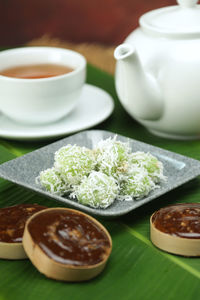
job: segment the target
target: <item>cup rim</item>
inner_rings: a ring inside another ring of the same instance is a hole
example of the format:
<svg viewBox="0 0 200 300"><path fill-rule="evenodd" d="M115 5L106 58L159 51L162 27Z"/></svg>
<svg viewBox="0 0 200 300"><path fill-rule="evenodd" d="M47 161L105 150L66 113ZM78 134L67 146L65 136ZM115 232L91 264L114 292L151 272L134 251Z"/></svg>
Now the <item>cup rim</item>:
<svg viewBox="0 0 200 300"><path fill-rule="evenodd" d="M32 47L26 46L28 47L22 47L4 50L0 51L0 57L5 54L13 52L14 54L16 51L16 54L22 51L28 52L35 51L58 51L67 53L72 55L76 55L80 60L81 58L82 62L80 65L70 72L65 74L50 77L42 78L20 78L5 76L0 74L0 79L6 80L7 81L11 81L23 83L29 83L55 81L60 79L74 76L78 73L85 69L86 67L87 62L85 57L81 54L80 53L70 49L58 47L40 46L30 46Z"/></svg>

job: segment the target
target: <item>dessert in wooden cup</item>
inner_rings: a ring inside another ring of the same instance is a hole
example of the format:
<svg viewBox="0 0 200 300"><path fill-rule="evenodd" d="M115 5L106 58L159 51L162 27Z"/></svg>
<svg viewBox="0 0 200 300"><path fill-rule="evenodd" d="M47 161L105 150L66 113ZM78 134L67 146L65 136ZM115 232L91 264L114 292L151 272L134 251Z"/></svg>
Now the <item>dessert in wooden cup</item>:
<svg viewBox="0 0 200 300"><path fill-rule="evenodd" d="M39 212L29 219L26 225L23 238L23 243L25 251L35 267L42 273L48 277L58 280L69 281L81 281L88 280L98 275L104 268L112 249L112 241L110 236L106 229L97 221L93 218L86 214L76 210L64 208L50 208L43 211Z"/></svg>
<svg viewBox="0 0 200 300"><path fill-rule="evenodd" d="M175 254L186 256L200 256L200 203L187 203L185 204L179 204L168 206L157 211L152 215L150 220L151 234L151 239L153 244L159 248L165 251Z"/></svg>
<svg viewBox="0 0 200 300"><path fill-rule="evenodd" d="M35 213L46 208L37 204L21 204L13 206L0 209L0 258L9 259L21 259L28 258L23 248L22 241L23 234L26 221L31 216Z"/></svg>

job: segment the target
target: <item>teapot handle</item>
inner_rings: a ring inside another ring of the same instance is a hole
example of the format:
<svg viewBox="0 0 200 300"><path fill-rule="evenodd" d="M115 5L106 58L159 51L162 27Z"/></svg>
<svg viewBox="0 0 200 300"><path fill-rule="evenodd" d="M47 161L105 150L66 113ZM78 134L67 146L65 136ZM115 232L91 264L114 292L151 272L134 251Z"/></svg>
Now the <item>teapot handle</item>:
<svg viewBox="0 0 200 300"><path fill-rule="evenodd" d="M195 7L195 6L198 2L198 0L177 0L177 2L181 7L186 8L190 8Z"/></svg>

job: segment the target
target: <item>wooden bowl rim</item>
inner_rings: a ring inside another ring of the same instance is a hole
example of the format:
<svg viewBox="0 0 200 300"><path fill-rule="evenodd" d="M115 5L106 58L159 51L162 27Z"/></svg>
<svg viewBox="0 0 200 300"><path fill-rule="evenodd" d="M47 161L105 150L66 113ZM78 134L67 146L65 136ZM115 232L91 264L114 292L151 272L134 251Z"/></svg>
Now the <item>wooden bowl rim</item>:
<svg viewBox="0 0 200 300"><path fill-rule="evenodd" d="M157 212L155 212L151 215L150 220L150 225L153 229L154 230L159 233L159 234L167 237L172 239L172 240L176 241L181 240L179 239L185 240L189 242L189 241L200 242L200 238L188 238L176 236L174 236L168 233L166 233L157 229L152 221L153 215Z"/></svg>
<svg viewBox="0 0 200 300"><path fill-rule="evenodd" d="M23 245L23 242L0 242L0 247L3 246L12 246L10 247L14 246L18 246Z"/></svg>
<svg viewBox="0 0 200 300"><path fill-rule="evenodd" d="M53 210L65 210L73 212L77 214L79 214L83 215L87 218L91 220L99 226L107 236L110 243L109 252L103 260L96 264L91 265L79 266L74 266L69 264L65 264L58 262L54 260L50 257L40 248L38 244L37 243L35 247L39 248L43 253L45 255L50 259L53 263L63 267L63 266L67 268L76 270L83 269L81 270L88 269L92 269L98 267L103 264L107 261L111 253L112 249L112 240L110 235L106 228L98 221L94 218L87 214L81 211L74 209L62 207L55 207L53 208L49 208L40 211L31 216L27 221L25 225L24 233L23 237L26 234L28 234L33 244L35 244L33 241L31 236L28 230L28 226L32 219L37 217L40 214ZM29 257L28 252L27 255Z"/></svg>

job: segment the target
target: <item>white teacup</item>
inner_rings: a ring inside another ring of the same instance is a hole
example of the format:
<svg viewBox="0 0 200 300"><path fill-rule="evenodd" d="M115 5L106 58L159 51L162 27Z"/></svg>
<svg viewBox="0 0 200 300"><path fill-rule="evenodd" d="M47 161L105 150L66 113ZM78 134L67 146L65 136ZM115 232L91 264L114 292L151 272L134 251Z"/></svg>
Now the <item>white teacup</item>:
<svg viewBox="0 0 200 300"><path fill-rule="evenodd" d="M0 111L10 118L19 122L30 124L43 124L55 121L63 117L71 111L77 104L83 86L85 82L86 72L86 60L82 55L74 51L60 48L48 47L27 47L21 48L7 50L0 52L0 71L10 68L18 66L38 64L54 64L67 66L74 70L70 72L62 75L47 78L27 79L16 78L0 75Z"/></svg>

